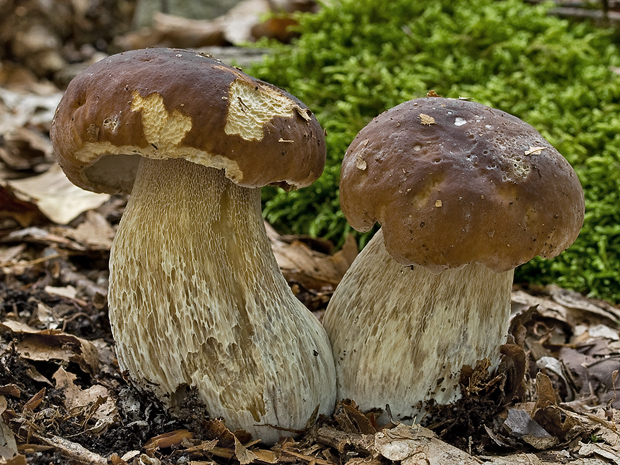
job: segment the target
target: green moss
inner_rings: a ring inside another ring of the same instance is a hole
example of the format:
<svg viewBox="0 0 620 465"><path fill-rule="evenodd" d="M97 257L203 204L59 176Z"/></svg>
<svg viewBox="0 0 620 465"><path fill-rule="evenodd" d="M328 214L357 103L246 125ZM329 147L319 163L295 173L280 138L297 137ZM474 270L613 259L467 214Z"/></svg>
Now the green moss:
<svg viewBox="0 0 620 465"><path fill-rule="evenodd" d="M290 46L273 45L274 54L250 70L251 74L285 88L306 103L312 109L327 132L328 165L322 177L311 187L287 194L273 189L265 191L265 216L279 228L322 236L338 242L351 230L339 209L337 186L342 155L357 132L377 114L404 101L424 96L431 88L444 97L466 96L484 104L512 113L536 127L574 166L586 193L586 218L582 233L571 248L554 260L536 259L518 270L517 279L544 284L555 283L595 296L620 301L620 77L611 69L620 65L620 54L611 31L573 23L547 15L548 6L529 6L518 0L454 0L412 1L340 0L323 7L317 15L301 15L301 38Z"/></svg>

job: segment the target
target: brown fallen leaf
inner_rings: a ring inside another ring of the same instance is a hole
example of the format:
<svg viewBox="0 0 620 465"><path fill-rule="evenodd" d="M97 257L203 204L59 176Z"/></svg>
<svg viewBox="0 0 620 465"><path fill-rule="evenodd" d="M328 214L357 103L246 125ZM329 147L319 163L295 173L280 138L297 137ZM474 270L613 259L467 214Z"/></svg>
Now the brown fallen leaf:
<svg viewBox="0 0 620 465"><path fill-rule="evenodd" d="M144 448L149 456L152 456L156 450L170 447L181 444L184 439L193 439L193 433L187 430L176 430L171 432L165 433L154 437L150 439L145 443Z"/></svg>
<svg viewBox="0 0 620 465"><path fill-rule="evenodd" d="M90 210L85 213L84 221L78 225L76 229L69 229L64 232L64 235L84 245L87 250L110 250L115 232L106 219L99 213L93 210Z"/></svg>
<svg viewBox="0 0 620 465"><path fill-rule="evenodd" d="M274 451L265 449L255 449L251 452L256 456L256 460L261 462L270 464L274 464L278 463L278 455Z"/></svg>
<svg viewBox="0 0 620 465"><path fill-rule="evenodd" d="M99 356L96 346L90 341L56 330L37 330L23 323L11 320L0 323L0 331L9 331L15 336L19 337L15 347L20 356L27 360L47 362L54 360L77 363L81 369L88 373L97 373L99 366Z"/></svg>
<svg viewBox="0 0 620 465"><path fill-rule="evenodd" d="M271 226L266 223L267 234L271 242L275 257L287 281L299 283L307 289L320 290L327 287L333 290L340 281L357 255L358 251L357 245L353 236L349 236L341 250L332 255L314 251L303 242L295 240L289 243L282 238Z"/></svg>
<svg viewBox="0 0 620 465"><path fill-rule="evenodd" d="M16 127L11 130L2 136L3 146L0 146L0 160L11 169L15 171L23 171L36 169L40 172L42 166L50 165L52 162L52 155L53 151L51 143L49 139L43 136L42 132L26 127Z"/></svg>
<svg viewBox="0 0 620 465"><path fill-rule="evenodd" d="M243 443L249 442L252 438L247 432L240 430L232 432L227 428L222 420L216 419L212 419L205 422L203 432L208 439L217 439L219 448L234 449L237 439Z"/></svg>
<svg viewBox="0 0 620 465"><path fill-rule="evenodd" d="M13 431L9 427L0 415L0 459L4 460L8 460L16 456L18 453L17 445ZM0 414L7 408L6 401L4 397L0 397Z"/></svg>
<svg viewBox="0 0 620 465"><path fill-rule="evenodd" d="M82 213L100 206L109 199L110 195L91 192L79 188L68 180L58 165L54 164L48 171L40 175L19 180L5 181L12 188L14 193L20 200L34 204L44 215L52 221L59 224L66 224L70 222Z"/></svg>
<svg viewBox="0 0 620 465"><path fill-rule="evenodd" d="M378 453L389 460L400 460L404 464L412 465L417 464L468 465L481 464L480 460L461 450L438 439L432 431L422 427L399 424L395 428L382 431L375 434L375 448Z"/></svg>
<svg viewBox="0 0 620 465"><path fill-rule="evenodd" d="M34 411L42 402L45 396L46 390L46 388L44 388L39 391L33 396L24 404L23 409L25 411Z"/></svg>
<svg viewBox="0 0 620 465"><path fill-rule="evenodd" d="M235 437L235 456L239 461L241 465L246 465L255 461L257 457L252 451L247 448Z"/></svg>
<svg viewBox="0 0 620 465"><path fill-rule="evenodd" d="M373 434L377 432L377 425L369 417L362 413L354 402L350 400L345 400L337 404L334 415L333 416L342 431L350 433Z"/></svg>
<svg viewBox="0 0 620 465"><path fill-rule="evenodd" d="M32 225L45 223L47 219L43 213L31 202L20 200L14 193L13 189L0 180L0 224L2 229L9 230L19 227L28 227Z"/></svg>
<svg viewBox="0 0 620 465"><path fill-rule="evenodd" d="M557 395L548 376L541 372L536 375L536 389L537 399L531 417L551 435L557 438L562 443L573 439L586 431L585 423L578 415L561 408L558 404L558 400ZM549 444L550 448L557 444Z"/></svg>
<svg viewBox="0 0 620 465"><path fill-rule="evenodd" d="M3 465L27 465L27 461L25 456L21 454L20 454L8 459L4 462L3 461Z"/></svg>
<svg viewBox="0 0 620 465"><path fill-rule="evenodd" d="M17 385L13 384L8 384L6 385L0 386L0 396L10 396L16 398L20 398L21 396L22 391L21 390ZM0 414L2 413L3 409L0 408Z"/></svg>
<svg viewBox="0 0 620 465"><path fill-rule="evenodd" d="M86 389L82 389L75 384L76 375L66 371L61 367L54 373L53 378L56 383L56 388L62 390L65 396L64 403L67 410L84 410L88 407L95 405L96 409L88 416L98 420L98 428L101 429L113 424L118 418L118 413L115 402L110 391L105 387L99 384L94 384Z"/></svg>

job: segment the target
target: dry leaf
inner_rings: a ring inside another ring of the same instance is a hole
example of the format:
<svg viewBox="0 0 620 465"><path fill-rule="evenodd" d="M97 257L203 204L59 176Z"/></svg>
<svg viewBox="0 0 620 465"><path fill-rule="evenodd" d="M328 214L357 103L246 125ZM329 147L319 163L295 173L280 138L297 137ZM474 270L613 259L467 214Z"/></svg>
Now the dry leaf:
<svg viewBox="0 0 620 465"><path fill-rule="evenodd" d="M73 383L77 377L75 374L67 372L63 368L59 368L53 375L57 389L61 389L64 393L65 397L64 403L67 410L83 409L99 402L101 404L91 416L101 422L100 427L113 424L118 417L118 412L114 401L108 389L101 385L95 384L86 389L82 389ZM105 398L106 401L100 402L100 398Z"/></svg>
<svg viewBox="0 0 620 465"><path fill-rule="evenodd" d="M20 454L9 459L5 461L7 462L3 462L3 465L27 465L27 461L25 456Z"/></svg>
<svg viewBox="0 0 620 465"><path fill-rule="evenodd" d="M69 285L70 286L57 287L51 286L47 286L43 289L49 294L56 295L67 298L71 299L75 299L77 295L77 291L74 287Z"/></svg>
<svg viewBox="0 0 620 465"><path fill-rule="evenodd" d="M399 424L395 428L376 433L375 438L375 449L384 457L390 460L402 460L404 464L412 465L418 463L444 465L472 465L481 463L478 459L461 450L438 439L432 431L422 427Z"/></svg>
<svg viewBox="0 0 620 465"><path fill-rule="evenodd" d="M163 448L167 448L171 447L175 445L179 445L185 439L193 439L193 433L187 430L176 430L171 432L165 433L154 437L148 440L144 446L144 449L151 455L155 450Z"/></svg>
<svg viewBox="0 0 620 465"><path fill-rule="evenodd" d="M28 360L48 362L52 360L58 360L66 362L76 362L85 372L96 373L99 366L99 356L96 346L91 342L57 330L45 330L39 331L23 323L9 320L0 323L0 330L7 330L20 337L15 347L20 356Z"/></svg>
<svg viewBox="0 0 620 465"><path fill-rule="evenodd" d="M17 444L13 432L9 427L3 420L0 415L0 459L8 460L12 458L18 454Z"/></svg>
<svg viewBox="0 0 620 465"><path fill-rule="evenodd" d="M241 465L246 465L252 462L258 458L254 453L241 444L241 443L235 436L235 456L239 461Z"/></svg>
<svg viewBox="0 0 620 465"><path fill-rule="evenodd" d="M92 210L88 210L85 215L85 220L74 229L68 230L63 234L85 245L87 249L96 250L110 250L115 233L114 230L102 215Z"/></svg>
<svg viewBox="0 0 620 465"><path fill-rule="evenodd" d="M606 444L602 443L588 443L586 444L582 444L579 450L579 455L584 457L588 457L593 455L603 457L618 465L620 465L620 453L617 448L614 448Z"/></svg>
<svg viewBox="0 0 620 465"><path fill-rule="evenodd" d="M33 396L24 404L23 409L25 411L34 411L42 402L45 396L46 390L46 388L44 388L39 391Z"/></svg>
<svg viewBox="0 0 620 465"><path fill-rule="evenodd" d="M0 87L0 101L4 107L4 111L0 112L0 134L5 134L14 128L18 127L44 125L45 126L51 124L55 110L63 95L60 91L47 95L37 95L32 93L14 92Z"/></svg>
<svg viewBox="0 0 620 465"><path fill-rule="evenodd" d="M7 181L7 183L13 190L20 200L30 202L37 206L41 212L51 220L59 224L67 224L85 211L97 208L109 199L109 195L90 192L79 188L68 180L58 165L53 165L46 173L36 176L19 180Z"/></svg>
<svg viewBox="0 0 620 465"><path fill-rule="evenodd" d="M294 240L290 243L286 241L269 225L265 224L275 257L282 272L289 282L296 282L302 285L307 289L320 290L325 287L334 288L340 281L357 255L358 248L353 236L348 236L341 250L332 255L321 253L313 250L303 242Z"/></svg>
<svg viewBox="0 0 620 465"><path fill-rule="evenodd" d="M3 225L3 229L10 229L17 226L26 227L45 222L45 217L35 205L28 201L21 200L14 195L13 189L6 185L4 181L0 180L0 219L4 222L8 219L12 220L13 224Z"/></svg>
<svg viewBox="0 0 620 465"><path fill-rule="evenodd" d="M271 450L261 449L257 449L252 451L258 461L270 464L275 464L278 462L278 458L276 454Z"/></svg>

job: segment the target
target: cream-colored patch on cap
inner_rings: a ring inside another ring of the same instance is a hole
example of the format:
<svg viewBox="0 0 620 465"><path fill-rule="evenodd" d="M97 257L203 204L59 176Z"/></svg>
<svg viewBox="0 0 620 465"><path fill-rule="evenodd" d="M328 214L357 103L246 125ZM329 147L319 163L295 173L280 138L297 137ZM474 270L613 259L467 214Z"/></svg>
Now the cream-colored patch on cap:
<svg viewBox="0 0 620 465"><path fill-rule="evenodd" d="M179 145L185 136L192 129L192 122L190 117L184 115L175 109L172 113L168 112L164 104L162 96L156 93L153 93L143 98L137 91L133 91L132 111L142 111L142 121L145 137L149 143L160 149L167 148Z"/></svg>
<svg viewBox="0 0 620 465"><path fill-rule="evenodd" d="M273 118L277 116L286 117L292 117L294 111L297 106L294 101L280 94L276 90L239 78L232 82L229 92L229 105L225 133L231 135L238 135L246 140L261 140L264 135L264 125Z"/></svg>

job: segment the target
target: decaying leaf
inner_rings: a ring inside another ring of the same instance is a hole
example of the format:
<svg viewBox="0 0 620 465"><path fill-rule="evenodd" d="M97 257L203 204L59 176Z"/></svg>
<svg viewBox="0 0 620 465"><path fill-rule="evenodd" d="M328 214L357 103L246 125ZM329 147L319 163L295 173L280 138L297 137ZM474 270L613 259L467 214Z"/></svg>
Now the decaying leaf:
<svg viewBox="0 0 620 465"><path fill-rule="evenodd" d="M99 384L95 384L86 389L82 389L75 384L76 375L60 368L54 373L53 378L56 383L56 388L63 391L65 398L64 403L68 411L79 410L83 411L93 406L95 407L92 412L88 414L88 418L93 418L98 421L98 428L103 429L114 423L118 418L118 413L115 402L109 390L105 387Z"/></svg>
<svg viewBox="0 0 620 465"><path fill-rule="evenodd" d="M5 183L0 180L0 220L2 220L2 228L7 230L18 226L27 227L36 224L41 224L47 219L34 204L28 201L23 201L16 197L12 189Z"/></svg>
<svg viewBox="0 0 620 465"><path fill-rule="evenodd" d="M399 424L394 428L375 433L375 448L379 454L390 460L399 460L411 464L420 463L454 465L458 464L467 465L478 464L482 462L467 453L438 439L432 431L422 427Z"/></svg>
<svg viewBox="0 0 620 465"><path fill-rule="evenodd" d="M373 434L377 432L377 426L375 422L373 425L372 414L368 416L362 413L354 402L350 400L345 400L338 403L334 414L334 418L337 422L341 430L348 433Z"/></svg>
<svg viewBox="0 0 620 465"><path fill-rule="evenodd" d="M0 459L7 460L12 458L18 454L18 449L14 434L12 431L0 416L0 454ZM6 399L0 395L0 414L3 413L6 408Z"/></svg>
<svg viewBox="0 0 620 465"><path fill-rule="evenodd" d="M99 357L97 349L91 342L57 330L45 330L39 331L23 323L11 320L0 323L0 331L9 331L20 339L16 344L16 349L20 356L28 360L48 362L54 360L77 363L85 372L96 373L99 365Z"/></svg>
<svg viewBox="0 0 620 465"><path fill-rule="evenodd" d="M297 282L309 289L320 289L326 286L333 289L338 284L358 253L357 245L353 236L349 236L341 250L332 255L315 251L299 240L295 240L291 243L284 241L272 227L266 224L267 232L274 254L282 272L289 282Z"/></svg>
<svg viewBox="0 0 620 465"><path fill-rule="evenodd" d="M115 232L114 230L102 215L93 210L90 210L86 212L84 221L78 225L75 229L66 230L65 235L73 239L82 244L85 244L90 250L110 250Z"/></svg>
<svg viewBox="0 0 620 465"><path fill-rule="evenodd" d="M586 457L602 457L617 465L620 465L620 451L616 448L615 448L603 443L588 443L586 444L582 444L579 450L579 455Z"/></svg>
<svg viewBox="0 0 620 465"><path fill-rule="evenodd" d="M532 418L550 434L558 438L560 442L570 441L585 431L585 426L583 420L577 415L563 409L558 404L557 395L548 376L539 372L536 378L536 384L537 400L532 413Z"/></svg>
<svg viewBox="0 0 620 465"><path fill-rule="evenodd" d="M39 407L45 397L46 389L44 388L39 391L33 396L24 404L23 409L25 411L33 411L38 407Z"/></svg>

